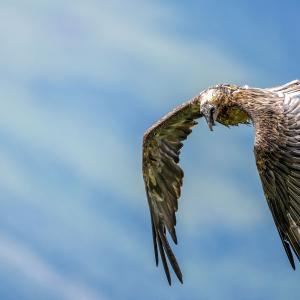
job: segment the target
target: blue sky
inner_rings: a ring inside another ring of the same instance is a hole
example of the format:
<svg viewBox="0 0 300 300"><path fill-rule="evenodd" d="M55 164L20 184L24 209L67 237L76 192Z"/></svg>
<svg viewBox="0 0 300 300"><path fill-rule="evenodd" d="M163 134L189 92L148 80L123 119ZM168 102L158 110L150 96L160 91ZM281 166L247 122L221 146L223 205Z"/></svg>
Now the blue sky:
<svg viewBox="0 0 300 300"><path fill-rule="evenodd" d="M282 2L274 1L126 1L62 1L14 0L0 2L0 241L0 299L70 299L75 300L192 299L298 299L300 271L293 272L289 265L263 196L252 153L253 129L246 126L229 130L220 126L211 134L202 119L182 151L181 165L186 172L178 216L178 245L174 249L184 272L184 286L174 281L172 288L168 286L161 267L155 268L149 216L141 173L141 144L143 132L166 112L211 85L219 83L247 84L260 87L278 85L299 77L299 3L295 1Z"/></svg>

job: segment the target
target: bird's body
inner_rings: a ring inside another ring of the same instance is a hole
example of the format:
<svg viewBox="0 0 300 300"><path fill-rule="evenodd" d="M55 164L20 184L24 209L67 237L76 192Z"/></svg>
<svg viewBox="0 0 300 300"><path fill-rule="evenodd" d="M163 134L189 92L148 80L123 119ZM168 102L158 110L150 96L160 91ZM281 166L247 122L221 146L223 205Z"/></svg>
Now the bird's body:
<svg viewBox="0 0 300 300"><path fill-rule="evenodd" d="M289 260L293 268L295 267L291 248L299 259L300 255L300 81L296 80L285 85L273 88L265 89L242 87L231 85L219 85L204 91L191 100L183 104L154 124L144 135L143 148L143 173L151 216L155 254L157 264L159 251L169 283L171 282L167 261L165 255L166 254L178 278L182 282L182 275L180 269L166 237L166 229L168 230L174 242L178 243L175 231L176 220L175 213L178 208L177 200L180 196L180 190L184 173L178 165L180 150L183 146L182 142L191 132L192 127L197 124L195 120L204 115L211 131L215 121L227 126L252 123L255 129L254 153L258 170L262 183L264 193Z"/></svg>

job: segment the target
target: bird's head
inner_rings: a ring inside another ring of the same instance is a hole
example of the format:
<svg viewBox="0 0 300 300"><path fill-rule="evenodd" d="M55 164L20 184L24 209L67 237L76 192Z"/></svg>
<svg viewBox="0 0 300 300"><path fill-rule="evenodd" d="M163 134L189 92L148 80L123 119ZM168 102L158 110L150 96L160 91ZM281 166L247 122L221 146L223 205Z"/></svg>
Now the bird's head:
<svg viewBox="0 0 300 300"><path fill-rule="evenodd" d="M222 123L222 116L225 112L229 113L227 109L229 105L232 94L237 88L236 86L226 85L219 85L208 89L201 93L200 98L200 111L201 115L205 117L207 123L210 130L212 131L216 121ZM234 125L232 124L223 124L226 125Z"/></svg>

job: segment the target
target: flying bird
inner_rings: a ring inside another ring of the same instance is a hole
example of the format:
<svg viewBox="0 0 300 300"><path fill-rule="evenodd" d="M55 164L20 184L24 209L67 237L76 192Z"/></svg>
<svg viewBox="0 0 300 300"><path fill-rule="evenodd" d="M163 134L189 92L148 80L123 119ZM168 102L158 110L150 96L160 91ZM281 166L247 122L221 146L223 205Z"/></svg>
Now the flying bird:
<svg viewBox="0 0 300 300"><path fill-rule="evenodd" d="M177 244L177 240L175 228L178 205L184 173L178 164L180 152L184 141L197 123L196 119L204 117L211 131L217 122L228 127L243 124L253 124L255 131L254 154L265 197L272 215L284 248L292 268L295 269L293 253L300 259L300 80L295 80L284 85L271 88L251 88L247 86L242 87L229 84L223 84L208 88L195 97L179 106L162 118L145 132L143 139L143 174L151 218L154 249L156 264L157 266L159 261L159 254L169 283L171 286L171 278L167 258L180 282L183 282L180 268L167 239L167 231L175 244Z"/></svg>

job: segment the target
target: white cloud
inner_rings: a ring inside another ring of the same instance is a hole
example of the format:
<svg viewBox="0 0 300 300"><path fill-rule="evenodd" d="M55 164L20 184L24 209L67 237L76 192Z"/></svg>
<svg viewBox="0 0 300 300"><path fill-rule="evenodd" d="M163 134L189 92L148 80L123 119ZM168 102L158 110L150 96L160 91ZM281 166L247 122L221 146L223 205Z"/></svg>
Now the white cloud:
<svg viewBox="0 0 300 300"><path fill-rule="evenodd" d="M76 108L71 112L49 105L43 106L32 92L29 84L30 80L70 81L78 77L88 82L114 85L118 88L117 82L123 82L121 88L127 83L129 90L134 89L147 109L151 107L156 109L164 107L164 103L182 89L191 96L201 87L223 80L243 80L251 70L222 51L200 41L184 41L174 35L156 30L158 25L178 18L178 13L161 4L145 2L131 2L131 6L126 5L126 10L120 1L106 2L88 1L69 4L58 1L48 2L29 1L26 5L18 6L13 2L0 4L0 37L3 46L0 61L0 76L6 78L0 89L1 100L0 123L1 127L32 147L33 151L45 151L60 160L78 174L95 184L100 183L112 189L117 185L123 194L136 199L140 197L142 181L137 182L135 175L140 163L132 154L132 149L127 143L126 138L110 129L110 123L114 116L113 112L100 115L98 127L94 128ZM163 83L168 83L172 89L164 89L157 86L161 78ZM143 70L141 75L139 71L140 65ZM111 101L111 99L101 99L101 101ZM122 99L118 99L117 104L122 103Z"/></svg>
<svg viewBox="0 0 300 300"><path fill-rule="evenodd" d="M104 185L109 188L114 189L117 183L118 189L116 192L135 199L140 195L140 190L136 188L135 174L138 162L134 158L130 151L130 147L126 142L126 138L111 130L109 115L100 117L97 129L77 110L69 112L60 110L46 104L38 103L26 88L21 88L20 85L9 85L1 84L1 96L0 124L1 128L13 137L20 141L33 151L38 151L40 155L44 153L71 169L78 176L94 185Z"/></svg>
<svg viewBox="0 0 300 300"><path fill-rule="evenodd" d="M52 266L46 262L29 248L5 236L1 232L0 237L0 259L2 265L8 265L15 270L45 289L50 290L56 294L60 299L81 300L102 300L106 299L104 296L93 290L80 281L61 274Z"/></svg>
<svg viewBox="0 0 300 300"><path fill-rule="evenodd" d="M163 24L179 18L178 12L170 11L169 7L147 2L140 3L133 1L130 6L120 1L106 2L87 1L71 3L54 1L43 6L34 1L29 5L20 7L13 4L0 3L0 37L2 44L0 63L1 69L5 70L5 76L25 82L29 80L42 78L47 80L64 82L78 78L101 85L114 84L127 85L130 89L134 89L142 99L152 105L156 106L164 100L176 95L158 87L160 81L173 87L176 93L183 90L190 96L209 85L225 81L243 82L254 75L258 78L259 74L248 65L238 60L222 48L218 48L200 40L195 41L176 36L168 32L159 31Z"/></svg>
<svg viewBox="0 0 300 300"><path fill-rule="evenodd" d="M135 199L134 205L147 209L140 169L140 157L136 158L126 136L114 130L116 121L119 128L126 126L126 119L115 120L113 110L100 112L97 124L91 122L71 100L64 108L57 103L45 103L33 93L31 83L35 81L45 81L62 83L79 81L103 86L121 93L122 89L133 91L147 109L160 116L167 110L166 106L179 101L178 96L189 97L211 84L222 82L245 83L250 78L260 79L260 72L252 69L247 63L236 59L229 51L200 40L191 40L163 29L165 24L172 25L174 20L181 18L180 13L156 2L138 1L123 2L119 1L27 1L21 1L0 2L0 35L1 45L0 68L0 128L21 146L34 153L40 159L54 160L80 178L84 184L106 188L125 201ZM149 249L117 219L113 212L102 211L91 213L93 208L85 206L86 194L79 194L77 189L72 192L61 183L38 184L37 177L45 174L32 174L6 149L0 149L0 185L36 208L43 208L42 213L55 219L56 225L50 225L41 239L50 244L56 243L57 237L52 233L61 230L62 247L70 247L72 240L88 241L83 246L91 250L96 241L112 249L125 259L132 258L149 270L152 256L149 236ZM211 173L191 169L186 174L184 190L180 203L180 226L193 235L212 229L214 225L244 230L261 222L263 212L251 194L245 195L243 190L228 179ZM64 299L100 299L99 295L81 282L64 276L29 248L0 234L0 260L29 277L35 282L48 288L54 287ZM220 164L223 173L227 166L247 170L247 164L238 144L224 137L211 143L215 148L204 147L202 138L198 135L196 146L199 150L209 152L212 159ZM93 263L100 257L86 257L85 265L90 272L115 282L115 270L107 269L100 270L98 265ZM192 282L192 286L199 286L198 281L207 282L200 277L211 269L210 265L199 263L197 271L187 271L198 282ZM219 149L226 143L232 146L225 161L216 155ZM240 265L238 263L231 265L222 264L223 276ZM100 101L113 101L116 106L129 98L110 99L102 97ZM194 162L202 159L194 152L188 159ZM106 258L109 266L114 266L114 256ZM219 266L213 265L212 272L221 273ZM125 104L135 108L136 103L129 102ZM38 233L30 238L39 240ZM259 274L254 270L253 277ZM208 278L215 279L210 273ZM151 289L152 281L147 288Z"/></svg>

